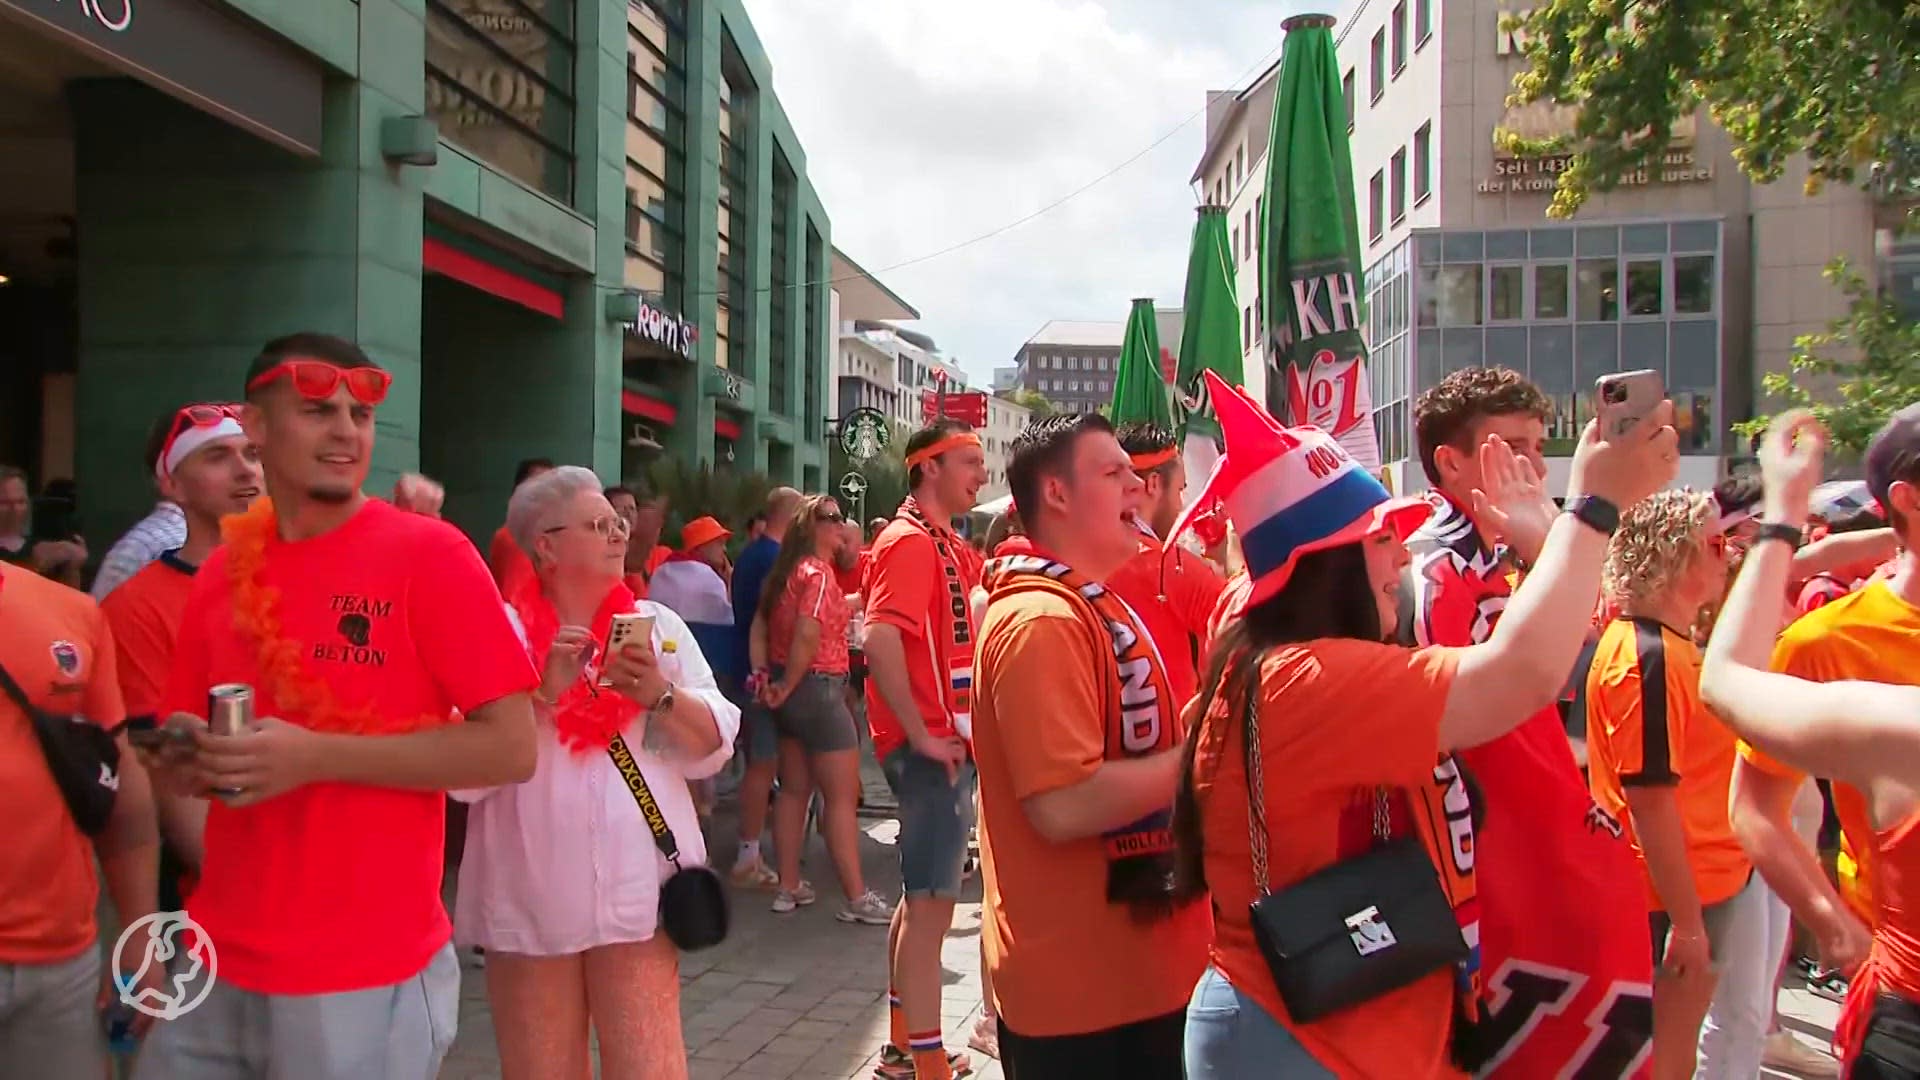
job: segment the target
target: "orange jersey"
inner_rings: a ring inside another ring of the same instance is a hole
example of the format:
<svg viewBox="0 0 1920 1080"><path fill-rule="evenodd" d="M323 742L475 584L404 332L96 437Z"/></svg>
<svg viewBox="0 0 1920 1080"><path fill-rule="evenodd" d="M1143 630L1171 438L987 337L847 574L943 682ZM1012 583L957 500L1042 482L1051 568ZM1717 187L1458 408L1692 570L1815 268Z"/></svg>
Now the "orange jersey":
<svg viewBox="0 0 1920 1080"><path fill-rule="evenodd" d="M1206 902L1189 903L1161 921L1138 923L1128 907L1106 899L1108 856L1102 836L1055 844L1041 835L1025 814L1024 799L1084 782L1105 765L1109 723L1105 711L1110 689L1100 686L1100 649L1111 649L1109 634L1059 596L1030 590L996 600L981 628L974 721L981 807L981 845L987 912L983 935L1000 1015L1024 1034L1042 1037L1084 1034L1156 1017L1183 1008L1205 967L1212 922Z"/></svg>
<svg viewBox="0 0 1920 1080"><path fill-rule="evenodd" d="M939 737L957 734L954 712L949 707L949 680L965 678L970 673L954 671L948 659L955 625L965 624L964 634L971 635L971 617L965 599L980 581L981 561L975 551L957 538L948 540L960 574L961 602L956 610L935 541L922 529L899 517L883 528L871 549L865 580L867 590L864 613L867 626L888 625L900 631L913 703L928 733ZM869 720L876 756L882 759L906 742L905 727L879 690L879 680L872 679L867 688Z"/></svg>
<svg viewBox="0 0 1920 1080"><path fill-rule="evenodd" d="M1344 858L1350 858L1372 847L1372 799L1367 795L1376 785L1417 793L1435 784L1439 726L1460 651L1441 647L1416 650L1348 639L1325 639L1275 648L1262 661L1258 691L1266 821L1270 835L1268 888L1277 892ZM1307 1024L1290 1019L1255 939L1248 907L1258 896L1252 868L1242 718L1218 698L1204 719L1189 714L1189 738L1197 740L1194 779L1203 832L1204 871L1216 913L1212 963L1235 988L1252 998L1293 1033L1320 1064L1341 1077L1456 1077L1449 1050L1454 1008L1454 970L1438 970L1405 987ZM1453 863L1443 839L1395 814L1394 833L1419 832L1438 870Z"/></svg>
<svg viewBox="0 0 1920 1080"><path fill-rule="evenodd" d="M6 694L0 693L0 822L5 822L6 842L0 846L0 964L50 964L70 959L95 944L98 886L92 845L78 828L52 776L30 720ZM125 717L115 675L115 649L106 621L91 598L16 565L0 564L0 662L36 708L50 714L79 716L108 729L118 728Z"/></svg>
<svg viewBox="0 0 1920 1080"><path fill-rule="evenodd" d="M179 560L174 552L167 552L120 585L100 603L114 637L118 662L118 678L127 713L133 717L157 715L180 623L185 613L197 568Z"/></svg>
<svg viewBox="0 0 1920 1080"><path fill-rule="evenodd" d="M1204 655L1211 637L1209 626L1214 607L1225 588L1227 582L1206 560L1178 548L1163 560L1161 542L1143 536L1137 555L1107 579L1106 585L1130 607L1155 641L1176 700L1182 707L1193 698L1197 689L1197 664Z"/></svg>
<svg viewBox="0 0 1920 1080"><path fill-rule="evenodd" d="M1589 783L1596 805L1619 821L1644 867L1644 853L1636 833L1625 789L1637 786L1666 786L1675 791L1698 898L1703 905L1717 903L1737 894L1751 874L1751 865L1734 836L1728 809L1730 781L1737 752L1735 735L1706 708L1699 695L1700 653L1691 639L1650 619L1620 619L1608 625L1601 635L1587 680L1587 726ZM1649 910L1666 909L1648 877Z"/></svg>

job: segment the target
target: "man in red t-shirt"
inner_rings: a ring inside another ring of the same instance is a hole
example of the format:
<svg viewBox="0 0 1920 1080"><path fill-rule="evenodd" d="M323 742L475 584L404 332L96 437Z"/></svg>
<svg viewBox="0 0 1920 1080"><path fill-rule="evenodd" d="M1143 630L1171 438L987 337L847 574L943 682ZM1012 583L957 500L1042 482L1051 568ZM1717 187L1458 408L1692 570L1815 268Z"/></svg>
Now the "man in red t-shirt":
<svg viewBox="0 0 1920 1080"><path fill-rule="evenodd" d="M1136 556L1107 578L1106 584L1134 611L1156 644L1177 704L1181 709L1196 695L1198 662L1206 653L1211 615L1226 581L1212 562L1179 548L1164 554L1162 538L1168 535L1183 508L1186 485L1185 469L1172 432L1144 421L1122 425L1116 433L1146 491L1139 522L1142 532Z"/></svg>
<svg viewBox="0 0 1920 1080"><path fill-rule="evenodd" d="M1558 710L1549 707L1497 740L1455 754L1476 783L1472 844L1462 871L1477 878L1479 970L1489 1014L1474 1029L1477 1048L1488 1060L1481 1074L1520 1078L1580 1074L1623 1076L1644 1068L1651 1047L1651 973L1640 871L1618 823L1596 806L1580 774ZM1514 564L1536 558L1545 536L1503 535L1497 523L1474 517L1474 492L1482 483L1476 448L1497 434L1544 477L1543 448L1551 404L1536 387L1506 368L1468 368L1451 374L1422 395L1415 408L1418 450L1431 483L1434 515L1406 542L1412 559L1400 598L1408 645L1468 646L1488 640L1513 589Z"/></svg>
<svg viewBox="0 0 1920 1080"><path fill-rule="evenodd" d="M891 1031L877 1075L884 1078L947 1080L970 1071L967 1057L945 1052L941 1027L941 950L958 896L974 810L974 771L966 743L974 630L968 598L980 579L981 559L948 525L972 506L987 477L980 439L967 425L944 418L914 433L905 449L911 495L873 543L866 578L865 649L869 670L867 702L875 753L899 802L898 844L905 895L895 912L889 936Z"/></svg>
<svg viewBox="0 0 1920 1080"><path fill-rule="evenodd" d="M518 782L532 775L536 755L530 693L538 682L478 553L454 527L362 494L373 450L374 414L392 379L350 342L319 334L297 334L268 343L248 371L242 425L260 455L268 497L227 523L227 537L198 572L160 708L196 736L192 754L149 760L172 791L232 791L208 810L203 871L187 911L217 955L218 982L194 1010L157 1027L139 1061L139 1077L269 1075L318 1080L431 1080L452 1040L460 981L441 893L444 791ZM239 734L214 734L202 723L213 687L238 683L252 687L256 723Z"/></svg>

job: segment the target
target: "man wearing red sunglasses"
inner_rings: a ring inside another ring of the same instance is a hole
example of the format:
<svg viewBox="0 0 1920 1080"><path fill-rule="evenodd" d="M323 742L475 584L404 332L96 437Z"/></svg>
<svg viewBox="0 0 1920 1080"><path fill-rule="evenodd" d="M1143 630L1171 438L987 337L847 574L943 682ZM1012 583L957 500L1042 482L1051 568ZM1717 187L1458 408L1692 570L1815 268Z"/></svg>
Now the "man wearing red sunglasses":
<svg viewBox="0 0 1920 1080"><path fill-rule="evenodd" d="M441 894L445 790L518 783L536 764L530 693L538 682L477 551L458 529L363 494L373 449L374 415L392 379L351 342L320 334L297 334L268 343L248 372L240 425L259 453L268 497L224 524L225 542L197 573L160 708L196 736L194 751L162 761L143 754L170 790L239 792L209 806L199 880L187 912L219 951L218 983L198 1009L156 1028L140 1058L139 1076L268 1075L317 1080L431 1080L451 1041L459 977ZM211 735L202 721L212 687L232 682L252 686L256 724L241 735Z"/></svg>

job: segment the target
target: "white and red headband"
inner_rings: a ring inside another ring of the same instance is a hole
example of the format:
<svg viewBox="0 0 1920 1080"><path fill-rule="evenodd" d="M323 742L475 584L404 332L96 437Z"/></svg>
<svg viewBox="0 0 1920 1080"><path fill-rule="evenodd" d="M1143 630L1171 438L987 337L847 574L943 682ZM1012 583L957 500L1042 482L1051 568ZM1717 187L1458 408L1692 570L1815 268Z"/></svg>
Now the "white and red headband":
<svg viewBox="0 0 1920 1080"><path fill-rule="evenodd" d="M190 425L181 431L165 445L156 463L156 474L161 479L167 478L195 451L217 440L245 435L237 419L231 416L223 416L211 423Z"/></svg>

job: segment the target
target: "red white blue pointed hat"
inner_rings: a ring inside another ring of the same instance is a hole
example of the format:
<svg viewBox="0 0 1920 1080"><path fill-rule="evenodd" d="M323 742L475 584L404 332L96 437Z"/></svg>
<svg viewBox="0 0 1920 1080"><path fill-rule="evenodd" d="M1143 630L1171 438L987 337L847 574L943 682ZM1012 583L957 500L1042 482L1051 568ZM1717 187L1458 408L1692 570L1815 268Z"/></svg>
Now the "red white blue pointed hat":
<svg viewBox="0 0 1920 1080"><path fill-rule="evenodd" d="M1168 548L1196 515L1221 502L1239 537L1250 583L1246 605L1258 604L1280 592L1301 555L1360 541L1385 529L1404 541L1431 515L1432 505L1418 497L1395 498L1331 436L1316 427L1284 427L1241 389L1206 371L1207 388L1224 436L1225 451L1196 499L1182 512L1169 537Z"/></svg>

